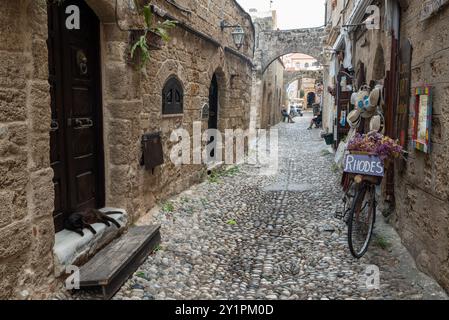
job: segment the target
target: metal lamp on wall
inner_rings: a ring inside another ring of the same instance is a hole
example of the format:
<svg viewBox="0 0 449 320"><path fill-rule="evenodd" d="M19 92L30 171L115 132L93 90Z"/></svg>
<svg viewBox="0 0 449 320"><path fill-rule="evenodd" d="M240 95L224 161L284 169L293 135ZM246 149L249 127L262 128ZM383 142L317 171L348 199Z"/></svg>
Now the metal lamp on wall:
<svg viewBox="0 0 449 320"><path fill-rule="evenodd" d="M232 35L235 46L239 49L241 48L244 42L245 37L245 33L243 28L239 25L227 25L225 21L222 21L220 26L222 31L227 28L234 28L231 34Z"/></svg>

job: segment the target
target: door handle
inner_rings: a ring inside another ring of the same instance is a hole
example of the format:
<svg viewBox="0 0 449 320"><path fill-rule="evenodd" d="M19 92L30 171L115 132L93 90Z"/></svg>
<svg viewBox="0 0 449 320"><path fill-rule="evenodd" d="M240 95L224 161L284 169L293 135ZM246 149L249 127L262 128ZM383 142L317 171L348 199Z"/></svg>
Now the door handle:
<svg viewBox="0 0 449 320"><path fill-rule="evenodd" d="M57 120L52 119L51 121L50 130L51 132L56 131L59 129L59 124Z"/></svg>
<svg viewBox="0 0 449 320"><path fill-rule="evenodd" d="M69 123L72 124L73 124L74 129L78 129L87 128L93 127L93 123L92 119L88 118L76 118L72 119L69 119Z"/></svg>

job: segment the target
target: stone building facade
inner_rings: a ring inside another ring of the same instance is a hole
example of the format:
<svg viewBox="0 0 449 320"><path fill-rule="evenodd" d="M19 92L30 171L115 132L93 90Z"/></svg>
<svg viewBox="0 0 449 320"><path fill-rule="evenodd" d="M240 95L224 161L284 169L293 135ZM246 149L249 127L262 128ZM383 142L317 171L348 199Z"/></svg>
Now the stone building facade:
<svg viewBox="0 0 449 320"><path fill-rule="evenodd" d="M430 16L422 18L426 11L422 1L412 0L396 0L392 1L328 1L327 29L328 33L327 48L330 53L344 49L344 42L341 38L342 25L361 23L368 17L364 9L371 4L378 5L380 16L380 29L374 30L358 29L350 33L352 48L352 66L356 79L362 71L367 84L372 80L385 84L386 99L392 98L384 107L387 130L386 134L394 138L401 139L401 129L406 131L405 148L408 153L406 162L396 162L394 168L384 179L381 205L391 213L391 220L401 236L402 241L415 259L419 268L434 278L448 291L449 287L449 266L448 262L449 242L449 191L447 182L449 153L446 133L449 122L445 114L449 91L448 87L449 71L448 59L449 41L449 34L446 27L449 21L449 6L444 2L434 2L440 6ZM431 150L429 154L416 150L413 144L413 123L415 112L414 89L423 86L430 86L433 90L432 100L433 104L431 138ZM401 103L400 92L404 90L407 97L407 88L401 88L401 77L408 67L407 61L402 56L407 43L411 44L410 81L409 101L405 104L405 123L400 117ZM325 125L331 133L335 117L335 99L328 93L325 98ZM325 87L335 85L331 69L332 54L328 54L326 66Z"/></svg>
<svg viewBox="0 0 449 320"><path fill-rule="evenodd" d="M283 74L285 67L281 59L279 58L270 64L261 77L261 84L262 91L257 93L260 97L260 104L256 106L257 112L257 128L266 129L273 125L278 124L281 120L281 111L285 93L284 89ZM250 13L252 17L256 32L256 40L263 31L274 30L277 28L277 16L276 11L262 12L258 12L254 9L250 9ZM261 49L257 45L260 41L256 41L256 51Z"/></svg>
<svg viewBox="0 0 449 320"><path fill-rule="evenodd" d="M89 107L100 108L100 117L94 127L102 128L98 138L104 142L97 158L102 160L103 176L103 206L126 209L129 225L146 213L158 202L200 180L205 171L205 165L184 165L177 167L170 161L171 131L177 128L183 128L192 133L194 121L201 123L202 130L215 125L218 129L247 128L249 121L251 75L254 44L254 28L249 15L234 1L220 0L180 1L174 2L161 0L153 1L157 20L172 19L180 22L170 31L171 39L161 50L152 51L150 63L142 70L129 61L132 32L123 30L142 23L141 15L134 15L135 5L129 1L118 1L118 22L116 15L115 0L88 0L84 1L68 0L61 5L81 5L81 24L85 15L90 17L89 23L98 23L98 39L88 36L99 49L91 55L78 50L74 56L78 73L77 85L87 82L89 74L96 66L88 59L98 53L99 69L98 85L87 87L101 98ZM1 2L0 34L0 200L0 298L43 298L59 285L55 271L55 225L53 219L56 203L60 200L53 182L56 178L50 153L53 143L50 131L64 130L64 125L55 121L52 111L55 101L49 82L55 62L47 45L50 34L48 24L49 11L45 0L6 0ZM142 134L158 132L161 136L164 163L150 171L141 165L142 152L141 145ZM172 77L181 88L183 107L182 113L162 114L163 89ZM229 29L220 29L223 20L230 25L241 25L245 32L245 42L240 49L236 48ZM91 119L78 119L81 128L92 126ZM212 119L210 109L214 103L217 107L216 117ZM82 197L87 189L79 187L77 197ZM83 99L82 94L73 94L72 99ZM208 112L210 117L201 117Z"/></svg>
<svg viewBox="0 0 449 320"><path fill-rule="evenodd" d="M448 114L449 98L449 31L447 27L449 20L449 5L444 6L432 16L421 22L420 16L422 12L422 1L403 1L401 16L401 39L409 40L413 48L411 63L411 88L429 84L433 89L433 107L431 141L431 154L426 154L410 146L407 164L404 171L397 171L395 183L396 206L394 216L395 223L404 243L416 260L418 267L433 277L449 292L449 186L448 182L449 168L449 142L448 138L449 122ZM409 142L412 139L410 125ZM411 102L410 107L414 106Z"/></svg>
<svg viewBox="0 0 449 320"><path fill-rule="evenodd" d="M327 89L328 87L336 89L337 85L336 80L336 71L342 62L336 59L336 54L343 51L345 55L351 54L351 66L348 68L354 71L354 77L357 78L363 72L363 82L367 84L371 81L376 81L383 84L387 69L389 70L391 58L391 44L392 40L389 22L385 21L387 16L385 2L348 0L350 1L326 1L326 27L328 34L326 41L326 49L327 57L324 84L325 91L324 104L326 107L323 113L323 119L324 129L329 132L333 131L337 114L335 96L332 96ZM363 24L364 19L368 17L364 10L371 4L375 4L379 9L379 15L380 23L379 28L369 29L361 26L357 27L343 27L347 25ZM344 29L348 32L351 44L351 48L346 51L345 41L342 32ZM333 58L337 63L332 64ZM331 68L336 69L331 72Z"/></svg>
<svg viewBox="0 0 449 320"><path fill-rule="evenodd" d="M281 60L279 58L269 66L263 76L263 81L262 102L260 110L260 128L265 129L270 127L280 122L282 118L281 113L282 108L287 106L283 104L285 95L283 78L284 74L284 66Z"/></svg>

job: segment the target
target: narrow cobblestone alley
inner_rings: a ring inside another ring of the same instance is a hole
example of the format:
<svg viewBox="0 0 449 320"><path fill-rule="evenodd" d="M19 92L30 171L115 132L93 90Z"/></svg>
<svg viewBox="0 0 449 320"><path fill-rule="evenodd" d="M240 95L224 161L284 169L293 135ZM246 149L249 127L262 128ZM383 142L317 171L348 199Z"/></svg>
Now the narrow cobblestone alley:
<svg viewBox="0 0 449 320"><path fill-rule="evenodd" d="M2 0L0 24L0 271L0 300L140 301L166 318L241 316L290 317L288 306L311 300L417 300L449 300L449 38L449 0L100 0Z"/></svg>
<svg viewBox="0 0 449 320"><path fill-rule="evenodd" d="M162 243L158 251L153 253L116 295L114 299L352 299L399 299L446 298L445 294L438 285L411 266L403 266L411 263L402 247L383 240L387 248L382 249L375 237L368 253L361 261L354 260L347 249L346 225L332 216L340 197L339 174L332 170L333 157L328 151L317 129L307 130L311 115L307 115L303 118L296 118L297 124L282 123L277 126L279 130L280 162L278 175L272 176L254 175L255 168L245 165L216 179L212 179L194 187L167 202L157 212L155 219L162 224ZM366 288L366 266L376 264L380 269L380 290Z"/></svg>

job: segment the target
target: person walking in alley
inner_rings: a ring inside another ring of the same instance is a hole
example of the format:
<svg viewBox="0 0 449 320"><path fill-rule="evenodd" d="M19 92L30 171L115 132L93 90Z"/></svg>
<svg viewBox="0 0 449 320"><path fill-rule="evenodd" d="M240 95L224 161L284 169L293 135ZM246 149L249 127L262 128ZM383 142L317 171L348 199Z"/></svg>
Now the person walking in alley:
<svg viewBox="0 0 449 320"><path fill-rule="evenodd" d="M284 123L287 118L288 122L289 123L294 123L294 122L291 116L285 108L281 111L283 117L283 121Z"/></svg>

